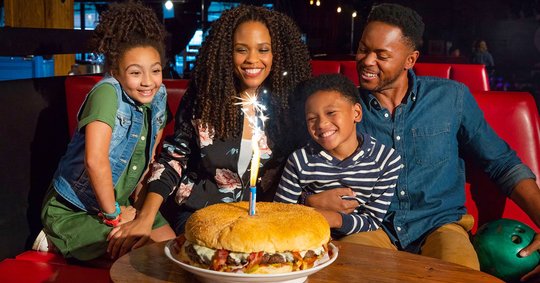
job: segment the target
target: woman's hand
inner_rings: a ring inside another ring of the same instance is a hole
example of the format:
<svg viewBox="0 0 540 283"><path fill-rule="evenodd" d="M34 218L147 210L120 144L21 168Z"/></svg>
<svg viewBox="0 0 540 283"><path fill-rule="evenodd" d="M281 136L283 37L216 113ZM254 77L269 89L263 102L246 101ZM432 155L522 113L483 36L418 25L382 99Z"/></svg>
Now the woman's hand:
<svg viewBox="0 0 540 283"><path fill-rule="evenodd" d="M112 229L107 238L109 242L107 250L111 257L112 258L117 258L127 253L131 250L142 246L146 244L150 237L150 234L152 230L152 222L139 218L135 218L135 219Z"/></svg>
<svg viewBox="0 0 540 283"><path fill-rule="evenodd" d="M121 212L121 218L120 225L124 224L131 221L135 219L137 212L135 208L131 206L120 206Z"/></svg>
<svg viewBox="0 0 540 283"><path fill-rule="evenodd" d="M328 210L334 212L341 212L347 214L351 213L359 206L359 202L355 200L347 200L342 197L354 197L355 195L353 191L349 188L338 188L311 195L306 198L306 205L315 208L319 210Z"/></svg>
<svg viewBox="0 0 540 283"><path fill-rule="evenodd" d="M532 242L526 247L520 251L519 255L522 257L530 256L532 254L539 251L540 249L540 234L536 234ZM540 265L537 265L533 270L521 277L520 281L525 282L525 281L530 282L540 282Z"/></svg>

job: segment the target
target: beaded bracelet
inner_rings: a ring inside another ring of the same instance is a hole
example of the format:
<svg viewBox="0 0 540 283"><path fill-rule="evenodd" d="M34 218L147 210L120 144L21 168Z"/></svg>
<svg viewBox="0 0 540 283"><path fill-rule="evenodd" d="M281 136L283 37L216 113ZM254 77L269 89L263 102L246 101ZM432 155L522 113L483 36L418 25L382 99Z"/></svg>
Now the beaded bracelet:
<svg viewBox="0 0 540 283"><path fill-rule="evenodd" d="M100 212L105 219L111 220L115 219L119 216L121 212L120 207L118 203L119 202L115 202L115 212L111 213L110 214L102 211Z"/></svg>

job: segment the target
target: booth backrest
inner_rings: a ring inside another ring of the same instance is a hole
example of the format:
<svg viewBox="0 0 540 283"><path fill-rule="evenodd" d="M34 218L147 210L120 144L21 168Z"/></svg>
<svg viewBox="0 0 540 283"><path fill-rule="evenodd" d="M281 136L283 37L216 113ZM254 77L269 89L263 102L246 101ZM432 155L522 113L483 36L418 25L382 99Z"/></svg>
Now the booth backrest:
<svg viewBox="0 0 540 283"><path fill-rule="evenodd" d="M485 118L496 133L510 145L525 164L529 166L536 176L540 176L540 121L534 98L527 92L503 92L487 91L473 93L477 102L484 113ZM512 201L497 190L492 188L496 187L473 159L467 159L467 200L466 204L468 211L477 220L473 232L479 226L489 221L501 218L508 218L518 220L525 223L538 231L537 227L527 215ZM540 186L540 179L536 181Z"/></svg>
<svg viewBox="0 0 540 283"><path fill-rule="evenodd" d="M352 61L348 60L350 61L339 61L340 65L340 72L347 77L357 86L359 86L358 71L357 73L356 65L356 61Z"/></svg>
<svg viewBox="0 0 540 283"><path fill-rule="evenodd" d="M486 69L484 65L478 64L452 64L450 72L450 79L458 81L468 86L471 92L480 91L490 91L489 81Z"/></svg>
<svg viewBox="0 0 540 283"><path fill-rule="evenodd" d="M489 85L489 80L485 66L478 64L461 64L439 63L416 63L414 66L414 70L417 75L424 76L432 76L450 79L458 81L468 86L472 92L479 91L486 91L490 90ZM315 76L322 74L335 73L340 73L346 76L358 86L359 85L356 67L356 62L351 60L345 61L337 61L311 60L312 71L312 75Z"/></svg>
<svg viewBox="0 0 540 283"><path fill-rule="evenodd" d="M311 60L312 74L314 76L319 76L317 75L325 74L340 73L340 62L338 61L333 61L315 60Z"/></svg>
<svg viewBox="0 0 540 283"><path fill-rule="evenodd" d="M102 77L100 76L67 76L65 82L68 123L70 136L72 136L77 127L77 116L79 109L88 93L91 89ZM167 89L168 99L168 104L169 108L173 114L176 113L179 103L187 88L189 80L179 79L164 79L163 82ZM164 131L164 136L173 133L174 127L174 123L168 123Z"/></svg>
<svg viewBox="0 0 540 283"><path fill-rule="evenodd" d="M449 79L450 77L450 71L451 67L450 64L446 64L426 63L416 63L413 68L415 72L416 75L423 76L432 76Z"/></svg>

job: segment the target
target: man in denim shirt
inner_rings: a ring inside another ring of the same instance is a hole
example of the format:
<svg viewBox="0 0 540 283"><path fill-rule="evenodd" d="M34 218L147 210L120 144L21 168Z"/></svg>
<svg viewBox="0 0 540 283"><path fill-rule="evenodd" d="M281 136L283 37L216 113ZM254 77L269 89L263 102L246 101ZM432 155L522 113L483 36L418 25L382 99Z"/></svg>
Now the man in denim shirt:
<svg viewBox="0 0 540 283"><path fill-rule="evenodd" d="M478 259L467 233L474 221L465 208L465 168L461 154L466 153L481 161L489 174L505 194L515 201L540 227L540 192L532 172L494 132L484 119L481 111L467 87L454 81L430 77L417 77L412 70L419 55L418 48L421 43L424 25L419 15L411 9L393 4L380 4L371 11L359 45L356 57L362 98L363 120L358 126L360 131L370 133L378 140L396 149L402 157L405 167L399 178L395 196L381 229L346 237L342 240L399 250L410 251L479 269ZM346 187L307 197L306 204L320 208L349 212L356 203L338 198L346 193ZM524 252L529 254L540 247L540 235Z"/></svg>

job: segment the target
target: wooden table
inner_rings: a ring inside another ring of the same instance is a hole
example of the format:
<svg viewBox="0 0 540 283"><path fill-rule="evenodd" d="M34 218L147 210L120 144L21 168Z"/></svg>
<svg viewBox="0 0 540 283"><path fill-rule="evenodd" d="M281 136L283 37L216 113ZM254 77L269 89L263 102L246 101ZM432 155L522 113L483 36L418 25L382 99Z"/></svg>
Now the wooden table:
<svg viewBox="0 0 540 283"><path fill-rule="evenodd" d="M436 259L408 253L342 242L334 242L339 248L339 255L336 261L329 266L310 276L306 282L313 283L346 282L426 282L430 281L445 282L503 282L488 274L455 264ZM111 278L115 282L179 282L186 283L197 282L194 276L166 257L164 253L165 242L148 245L135 250L119 258L113 265L110 271Z"/></svg>

